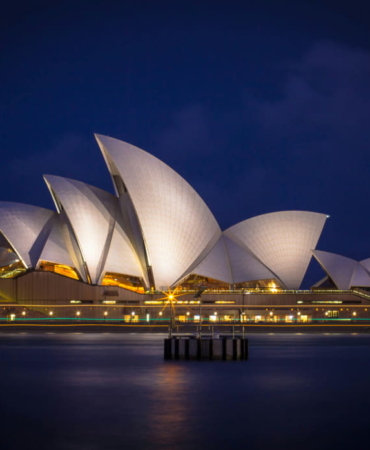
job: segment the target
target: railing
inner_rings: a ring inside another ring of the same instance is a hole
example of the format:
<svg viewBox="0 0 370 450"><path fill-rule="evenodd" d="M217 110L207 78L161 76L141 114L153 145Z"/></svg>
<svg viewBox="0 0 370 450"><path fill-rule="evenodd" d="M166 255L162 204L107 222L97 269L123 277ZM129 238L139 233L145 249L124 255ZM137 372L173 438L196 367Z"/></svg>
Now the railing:
<svg viewBox="0 0 370 450"><path fill-rule="evenodd" d="M22 323L53 322L67 321L76 323L89 322L98 322L101 324L114 322L129 325L136 324L140 325L144 324L149 326L154 324L166 326L171 323L171 318L151 318L148 320L144 318L140 318L132 321L126 321L122 318L101 318L79 317L46 317L32 318L16 317L12 318L8 317L0 317L0 322ZM303 321L298 318L292 318L288 321L283 318L278 318L273 321L261 321L249 320L240 321L239 319L229 320L228 321L224 320L213 321L206 317L202 319L201 326L236 325L245 326L262 324L266 326L280 324L297 324L304 325L316 322L325 322L330 323L335 322L368 323L370 322L370 318L352 318L332 318L328 317L322 318L311 318L307 321ZM185 325L199 326L199 320L190 319L186 321L173 321L174 326L187 326Z"/></svg>

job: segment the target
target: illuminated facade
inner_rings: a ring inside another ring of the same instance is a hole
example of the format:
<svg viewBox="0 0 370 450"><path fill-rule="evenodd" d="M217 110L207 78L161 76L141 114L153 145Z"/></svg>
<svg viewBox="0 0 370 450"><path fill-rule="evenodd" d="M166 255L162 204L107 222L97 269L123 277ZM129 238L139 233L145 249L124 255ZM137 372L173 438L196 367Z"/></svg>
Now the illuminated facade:
<svg viewBox="0 0 370 450"><path fill-rule="evenodd" d="M49 175L44 177L57 211L16 203L0 202L0 278L13 278L28 272L49 272L93 286L114 286L139 293L146 293L177 287L184 291L204 285L214 289L228 290L243 289L299 289L327 217L323 214L300 211L275 212L248 219L222 232L214 216L199 195L180 175L154 156L125 142L103 136L95 136L111 175L116 196L80 181Z"/></svg>

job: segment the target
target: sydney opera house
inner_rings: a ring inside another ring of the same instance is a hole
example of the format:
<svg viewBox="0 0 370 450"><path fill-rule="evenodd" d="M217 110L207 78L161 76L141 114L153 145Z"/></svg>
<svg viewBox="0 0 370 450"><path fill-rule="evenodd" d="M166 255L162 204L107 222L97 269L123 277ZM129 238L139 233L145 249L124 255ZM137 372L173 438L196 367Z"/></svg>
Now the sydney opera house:
<svg viewBox="0 0 370 450"><path fill-rule="evenodd" d="M204 320L271 321L307 321L328 317L367 317L370 297L370 259L360 262L315 249L328 216L317 212L295 211L275 212L247 219L222 231L214 216L202 199L180 175L154 156L127 143L97 134L96 139L112 179L115 195L79 181L52 175L43 176L55 206L55 211L20 203L0 202L0 301L3 305L2 317L10 312L14 315L66 317L77 314L83 317L98 318L102 316L130 321L159 319L162 315L170 294L174 301L178 320L197 320L199 298L195 294L201 289ZM327 275L308 291L300 290L301 284L313 255Z"/></svg>

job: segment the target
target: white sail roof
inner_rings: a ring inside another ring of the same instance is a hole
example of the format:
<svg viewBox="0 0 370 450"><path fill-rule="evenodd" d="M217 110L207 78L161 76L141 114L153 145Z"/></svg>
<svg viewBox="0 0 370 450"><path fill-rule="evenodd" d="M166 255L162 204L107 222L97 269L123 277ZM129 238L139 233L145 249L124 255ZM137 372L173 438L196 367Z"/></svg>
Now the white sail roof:
<svg viewBox="0 0 370 450"><path fill-rule="evenodd" d="M62 224L59 215L55 215L53 222L53 225L50 233L42 251L39 257L39 265L41 261L47 261L66 265L72 267L76 267L67 248L66 243L63 237L63 233Z"/></svg>
<svg viewBox="0 0 370 450"><path fill-rule="evenodd" d="M181 279L200 263L216 243L222 233L217 222L205 203L195 191L182 177L160 160L139 148L113 138L102 136L96 136L98 142L112 175L117 169L125 187L129 194L138 217L147 252L148 262L152 269L155 284L157 288L167 288ZM109 163L114 162L114 169Z"/></svg>
<svg viewBox="0 0 370 450"><path fill-rule="evenodd" d="M323 269L334 283L338 289L348 290L353 286L370 286L370 274L358 261L339 255L332 253L316 250L312 252L312 253Z"/></svg>
<svg viewBox="0 0 370 450"><path fill-rule="evenodd" d="M48 237L52 224L52 220L55 213L47 209L25 204L8 202L0 202L0 230L15 250L20 258L24 263L25 267L30 268L35 266L39 258L39 256Z"/></svg>
<svg viewBox="0 0 370 450"><path fill-rule="evenodd" d="M241 247L230 239L225 236L224 238L228 252L231 270L232 271L233 283L241 283L249 281L278 278L272 272L244 248Z"/></svg>
<svg viewBox="0 0 370 450"><path fill-rule="evenodd" d="M54 199L58 210L64 210L68 218L76 239L84 261L86 264L92 284L97 284L100 279L110 245L115 223L115 217L118 210L118 203L116 197L100 189L78 181L60 177L48 175L44 177Z"/></svg>
<svg viewBox="0 0 370 450"><path fill-rule="evenodd" d="M132 245L119 222L116 221L110 246L103 271L101 277L102 278L106 272L110 272L123 274L136 276L144 279L147 286L148 285L148 281L141 268L139 260L133 249Z"/></svg>
<svg viewBox="0 0 370 450"><path fill-rule="evenodd" d="M345 290L350 289L352 277L357 266L358 262L352 259L343 256L328 252L316 250L315 249L312 253L323 269L336 285L338 289L342 289Z"/></svg>
<svg viewBox="0 0 370 450"><path fill-rule="evenodd" d="M303 211L282 211L258 216L244 221L229 228L224 234L239 245L248 250L261 262L277 275L284 285L289 289L299 289L311 258L311 252L316 246L326 220L327 216L323 214Z"/></svg>
<svg viewBox="0 0 370 450"><path fill-rule="evenodd" d="M366 270L370 272L370 258L367 258L367 259L360 261L360 263Z"/></svg>
<svg viewBox="0 0 370 450"><path fill-rule="evenodd" d="M358 263L352 277L351 283L351 287L366 287L370 286L370 275L368 271L359 263Z"/></svg>
<svg viewBox="0 0 370 450"><path fill-rule="evenodd" d="M192 274L193 273L218 280L230 284L234 283L233 282L228 255L227 253L223 236L222 235L217 243L210 252L203 260L199 265L192 270Z"/></svg>

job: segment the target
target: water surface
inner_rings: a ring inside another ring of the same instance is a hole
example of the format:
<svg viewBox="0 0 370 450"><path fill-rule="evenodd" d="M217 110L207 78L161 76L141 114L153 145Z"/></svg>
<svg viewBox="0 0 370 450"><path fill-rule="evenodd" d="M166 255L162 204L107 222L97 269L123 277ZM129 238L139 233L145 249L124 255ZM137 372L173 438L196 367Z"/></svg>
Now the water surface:
<svg viewBox="0 0 370 450"><path fill-rule="evenodd" d="M163 362L163 335L100 333L44 333L0 334L0 413L0 449L96 450L135 449L270 449L349 449L369 442L370 384L370 335L257 334L250 336L250 359L245 362L201 362L193 361Z"/></svg>

